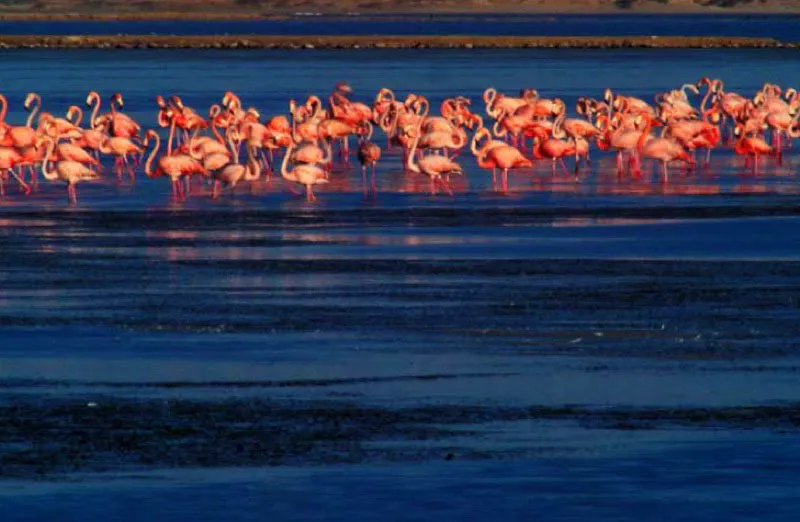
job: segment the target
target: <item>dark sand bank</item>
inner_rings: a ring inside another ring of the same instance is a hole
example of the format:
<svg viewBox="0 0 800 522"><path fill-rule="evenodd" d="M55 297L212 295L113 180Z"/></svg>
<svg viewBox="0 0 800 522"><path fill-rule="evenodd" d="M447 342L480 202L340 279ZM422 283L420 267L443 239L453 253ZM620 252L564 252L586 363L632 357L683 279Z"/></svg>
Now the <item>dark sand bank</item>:
<svg viewBox="0 0 800 522"><path fill-rule="evenodd" d="M130 35L104 36L12 36L0 36L0 48L113 48L126 49L149 48L185 48L208 49L220 48L257 49L347 49L370 48L409 49L426 48L800 48L800 42L783 42L769 38L687 37L517 37L433 36L200 36L134 36Z"/></svg>

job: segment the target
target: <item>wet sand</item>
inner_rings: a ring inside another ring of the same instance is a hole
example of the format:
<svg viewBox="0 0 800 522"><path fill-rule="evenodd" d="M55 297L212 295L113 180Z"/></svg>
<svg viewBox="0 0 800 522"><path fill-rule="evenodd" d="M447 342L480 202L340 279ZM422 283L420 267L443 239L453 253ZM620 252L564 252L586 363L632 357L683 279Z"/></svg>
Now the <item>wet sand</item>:
<svg viewBox="0 0 800 522"><path fill-rule="evenodd" d="M525 37L465 36L264 36L146 36L124 35L92 36L46 36L34 35L18 36L0 36L0 48L33 48L76 49L108 48L127 49L164 48L187 49L360 49L367 48L392 49L449 48L576 48L599 49L638 48L702 48L706 49L729 48L800 48L800 42L784 42L769 38L687 37Z"/></svg>

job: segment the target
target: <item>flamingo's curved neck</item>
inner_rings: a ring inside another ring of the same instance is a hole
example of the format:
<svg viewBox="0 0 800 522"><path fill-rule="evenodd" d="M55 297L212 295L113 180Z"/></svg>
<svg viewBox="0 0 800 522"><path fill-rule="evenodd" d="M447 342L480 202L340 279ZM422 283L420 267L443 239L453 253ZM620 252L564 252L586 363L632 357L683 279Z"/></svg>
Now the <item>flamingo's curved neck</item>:
<svg viewBox="0 0 800 522"><path fill-rule="evenodd" d="M421 124L417 128L416 136L414 137L412 145L408 153L407 160L407 166L411 171L416 173L420 173L421 171L419 167L415 162L415 155L421 135Z"/></svg>
<svg viewBox="0 0 800 522"><path fill-rule="evenodd" d="M147 160L145 164L145 172L148 177L151 177L153 173L152 168L152 164L158 151L160 147L160 138L156 133L152 134L155 140L155 145L153 149L149 155Z"/></svg>
<svg viewBox="0 0 800 522"><path fill-rule="evenodd" d="M213 134L215 138L220 144L224 144L225 142L217 127L217 122L215 117L211 122L211 129Z"/></svg>
<svg viewBox="0 0 800 522"><path fill-rule="evenodd" d="M483 98L484 102L487 106L487 110L492 105L495 100L497 95L497 91L493 88L489 88L484 91Z"/></svg>
<svg viewBox="0 0 800 522"><path fill-rule="evenodd" d="M649 136L652 125L652 118L646 118L645 121L646 121L644 129L641 132L641 134L637 143L637 150L640 154L646 141Z"/></svg>
<svg viewBox="0 0 800 522"><path fill-rule="evenodd" d="M281 175L283 178L290 179L292 174L287 170L290 157L292 152L294 148L294 143L291 143L287 149L281 164Z"/></svg>
<svg viewBox="0 0 800 522"><path fill-rule="evenodd" d="M552 136L557 139L562 139L567 135L563 129L563 125L565 121L566 113L564 109L558 116L555 121L552 131Z"/></svg>
<svg viewBox="0 0 800 522"><path fill-rule="evenodd" d="M296 129L297 125L297 107L293 105L290 107L291 129L291 137L293 142L297 144L297 133Z"/></svg>
<svg viewBox="0 0 800 522"><path fill-rule="evenodd" d="M6 98L4 95L0 94L0 104L2 104L2 108L0 111L0 124L4 123L7 112L8 107L8 103Z"/></svg>
<svg viewBox="0 0 800 522"><path fill-rule="evenodd" d="M233 162L237 164L239 163L239 150L238 143L235 143L234 138L235 130L233 127L229 127L229 128L226 132L227 144L231 151L233 158Z"/></svg>
<svg viewBox="0 0 800 522"><path fill-rule="evenodd" d="M83 111L80 107L76 106L71 106L69 111L68 116L73 114L76 115L74 121L68 120L77 127L79 127L82 121L83 115Z"/></svg>
<svg viewBox="0 0 800 522"><path fill-rule="evenodd" d="M41 97L37 94L33 94L33 99L35 103L32 109L26 122L26 127L31 127L35 117L37 115L41 105Z"/></svg>
<svg viewBox="0 0 800 522"><path fill-rule="evenodd" d="M99 111L101 103L101 99L99 95L93 92L90 96L91 96L92 100L92 110L90 120L90 125L92 129L96 129L98 127L97 118Z"/></svg>
<svg viewBox="0 0 800 522"><path fill-rule="evenodd" d="M254 153L254 147L247 146L247 163L243 179L246 181L255 181L259 179L261 173L259 165Z"/></svg>
<svg viewBox="0 0 800 522"><path fill-rule="evenodd" d="M389 131L392 136L396 136L399 118L399 111L394 111L394 113L391 118L391 122L389 127Z"/></svg>
<svg viewBox="0 0 800 522"><path fill-rule="evenodd" d="M427 117L430 107L430 103L428 99L424 97L420 97L420 107L417 114L420 116L421 120L425 120L423 119Z"/></svg>
<svg viewBox="0 0 800 522"><path fill-rule="evenodd" d="M175 131L176 125L176 120L173 116L170 123L170 129L168 138L167 151L167 155L172 155L172 142L174 138Z"/></svg>
<svg viewBox="0 0 800 522"><path fill-rule="evenodd" d="M192 153L191 152L195 147L195 143L198 138L200 130L199 126L193 130L193 131L188 141L189 144L190 154L194 157Z"/></svg>
<svg viewBox="0 0 800 522"><path fill-rule="evenodd" d="M481 128L477 129L471 141L470 147L470 151L471 151L473 155L477 157L484 149L477 146L481 138L484 133L482 132L483 128L482 126Z"/></svg>
<svg viewBox="0 0 800 522"><path fill-rule="evenodd" d="M58 176L56 172L48 168L49 166L50 159L55 149L55 143L49 136L44 138L47 144L46 152L43 160L42 167L42 173L45 178L50 181L56 180Z"/></svg>
<svg viewBox="0 0 800 522"><path fill-rule="evenodd" d="M502 126L501 123L503 122L505 113L503 112L500 118L495 121L492 128L492 131L496 137L500 138L504 138L508 132L505 126Z"/></svg>

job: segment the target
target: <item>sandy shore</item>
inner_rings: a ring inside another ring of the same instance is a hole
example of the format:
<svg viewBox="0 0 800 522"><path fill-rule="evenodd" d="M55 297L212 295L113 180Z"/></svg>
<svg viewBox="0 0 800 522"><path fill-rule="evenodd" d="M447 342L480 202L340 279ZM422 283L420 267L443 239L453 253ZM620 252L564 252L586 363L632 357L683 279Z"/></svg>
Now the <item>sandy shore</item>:
<svg viewBox="0 0 800 522"><path fill-rule="evenodd" d="M432 36L129 36L35 36L0 36L0 48L58 48L71 49L104 48L133 49L143 48L246 49L349 49L372 48L403 49L438 48L702 48L800 48L800 42L783 42L768 38L688 37L496 37Z"/></svg>

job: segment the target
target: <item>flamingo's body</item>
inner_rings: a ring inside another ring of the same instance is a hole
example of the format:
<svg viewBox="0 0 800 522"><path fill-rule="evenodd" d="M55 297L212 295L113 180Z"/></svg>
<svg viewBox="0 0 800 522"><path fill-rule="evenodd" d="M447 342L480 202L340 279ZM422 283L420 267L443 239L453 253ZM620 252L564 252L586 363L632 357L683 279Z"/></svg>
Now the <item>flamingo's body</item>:
<svg viewBox="0 0 800 522"><path fill-rule="evenodd" d="M71 203L77 203L77 193L76 186L79 182L89 180L100 178L100 174L96 171L89 168L81 162L65 159L56 162L53 171L49 168L51 158L54 152L58 151L53 140L48 137L43 139L47 142L47 147L42 166L42 174L44 178L50 181L60 180L67 184L67 189L68 197Z"/></svg>
<svg viewBox="0 0 800 522"><path fill-rule="evenodd" d="M306 190L306 197L308 201L314 201L317 199L313 192L313 185L329 183L324 170L316 165L304 164L295 164L292 169L287 169L289 160L292 155L294 144L291 144L287 150L281 166L281 175L285 180L297 183L303 185Z"/></svg>

